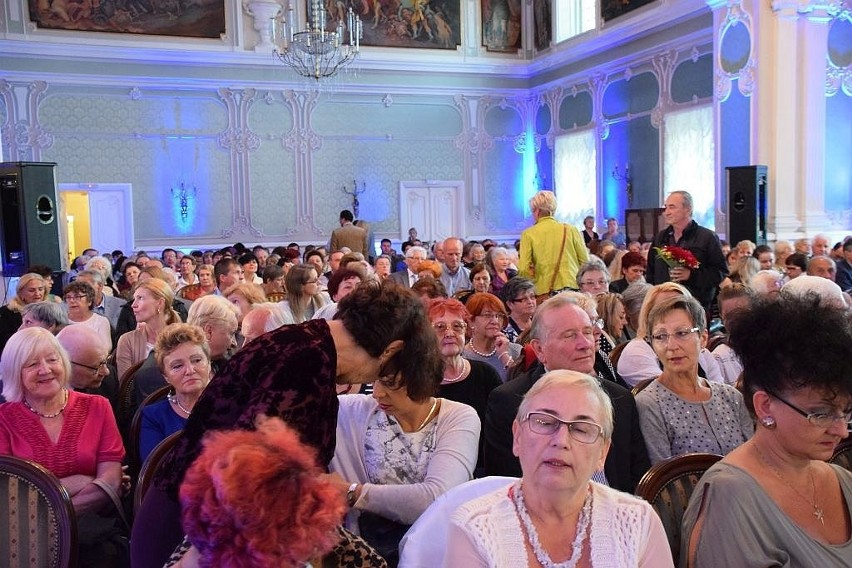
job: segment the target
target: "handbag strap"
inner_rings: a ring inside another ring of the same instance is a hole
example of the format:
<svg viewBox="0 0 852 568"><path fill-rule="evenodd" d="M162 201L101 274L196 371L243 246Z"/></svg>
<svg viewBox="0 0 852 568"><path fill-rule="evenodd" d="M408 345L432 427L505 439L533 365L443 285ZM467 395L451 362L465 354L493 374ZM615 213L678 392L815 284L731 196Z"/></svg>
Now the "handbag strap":
<svg viewBox="0 0 852 568"><path fill-rule="evenodd" d="M110 484L99 478L96 478L91 482L101 488L111 499L117 511L127 530L131 531L131 526L126 516L122 502L115 490Z"/></svg>
<svg viewBox="0 0 852 568"><path fill-rule="evenodd" d="M567 225L563 224L563 231L562 240L557 261L551 280L549 287L549 292L553 293L553 289L559 270L564 251L565 244L567 233Z"/></svg>

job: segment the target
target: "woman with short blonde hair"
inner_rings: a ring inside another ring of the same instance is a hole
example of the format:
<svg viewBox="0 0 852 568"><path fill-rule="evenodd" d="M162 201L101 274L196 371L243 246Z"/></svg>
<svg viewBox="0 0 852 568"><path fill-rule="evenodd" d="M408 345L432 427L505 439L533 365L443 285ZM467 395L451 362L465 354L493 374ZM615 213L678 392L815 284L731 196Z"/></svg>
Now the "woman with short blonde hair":
<svg viewBox="0 0 852 568"><path fill-rule="evenodd" d="M35 273L27 273L20 277L16 287L16 294L7 305L0 307L0 351L4 347L9 338L19 329L23 321L21 312L24 306L32 303L44 301L47 291L44 278L40 275Z"/></svg>
<svg viewBox="0 0 852 568"><path fill-rule="evenodd" d="M237 347L235 336L238 329L239 308L221 296L208 295L200 298L191 305L187 320L188 324L195 325L202 329L209 345L211 361L215 372L229 356L229 351Z"/></svg>

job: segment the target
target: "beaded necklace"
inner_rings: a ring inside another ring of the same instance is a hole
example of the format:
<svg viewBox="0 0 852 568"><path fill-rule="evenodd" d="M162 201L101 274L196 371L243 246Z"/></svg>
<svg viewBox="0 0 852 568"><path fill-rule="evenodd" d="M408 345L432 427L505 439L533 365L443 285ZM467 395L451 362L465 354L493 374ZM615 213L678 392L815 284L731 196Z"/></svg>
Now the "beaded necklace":
<svg viewBox="0 0 852 568"><path fill-rule="evenodd" d="M64 401L62 406L56 413L52 414L46 414L42 413L34 408L24 397L23 401L25 407L35 414L43 418L50 419L55 418L59 416L63 413L67 406L69 397L67 389L63 389L64 393Z"/></svg>

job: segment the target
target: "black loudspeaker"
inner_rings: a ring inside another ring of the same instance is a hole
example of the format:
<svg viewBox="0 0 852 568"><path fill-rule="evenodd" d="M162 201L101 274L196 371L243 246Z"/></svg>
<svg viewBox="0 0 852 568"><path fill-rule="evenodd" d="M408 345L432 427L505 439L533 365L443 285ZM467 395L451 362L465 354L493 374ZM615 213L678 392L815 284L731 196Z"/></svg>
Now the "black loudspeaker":
<svg viewBox="0 0 852 568"><path fill-rule="evenodd" d="M754 166L726 167L727 187L727 215L728 225L727 240L733 246L743 240L749 240L758 245L763 245L767 243L766 225L767 217L767 166L755 165Z"/></svg>
<svg viewBox="0 0 852 568"><path fill-rule="evenodd" d="M0 206L2 210L2 223L0 227L0 245L3 272L6 277L21 276L29 266L38 264L48 266L55 271L61 270L61 251L59 241L59 217L54 170L56 163L40 163L16 162L12 163L0 163Z"/></svg>

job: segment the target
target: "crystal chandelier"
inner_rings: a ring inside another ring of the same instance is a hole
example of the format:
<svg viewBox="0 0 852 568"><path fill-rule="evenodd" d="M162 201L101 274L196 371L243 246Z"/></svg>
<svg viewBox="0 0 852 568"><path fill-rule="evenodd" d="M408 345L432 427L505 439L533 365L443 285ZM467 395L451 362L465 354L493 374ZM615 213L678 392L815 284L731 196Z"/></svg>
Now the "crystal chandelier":
<svg viewBox="0 0 852 568"><path fill-rule="evenodd" d="M362 34L362 21L350 7L346 14L348 38L344 36L344 24L342 18L338 20L336 31L325 31L327 12L321 0L311 0L311 15L307 23L308 30L296 31L295 14L291 4L288 10L286 19L281 17L274 19L276 47L275 53L281 61L290 66L301 76L318 81L322 78L334 77L339 69L350 64L359 53Z"/></svg>

